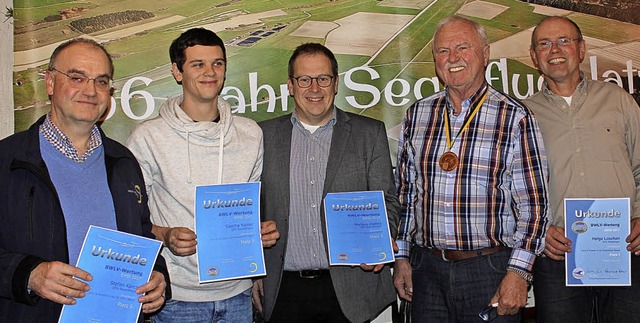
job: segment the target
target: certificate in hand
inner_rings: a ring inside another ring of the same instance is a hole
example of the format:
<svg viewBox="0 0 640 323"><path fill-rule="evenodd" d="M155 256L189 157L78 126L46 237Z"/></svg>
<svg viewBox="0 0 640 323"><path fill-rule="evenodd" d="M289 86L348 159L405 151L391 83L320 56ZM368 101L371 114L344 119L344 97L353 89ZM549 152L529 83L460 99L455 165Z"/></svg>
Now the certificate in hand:
<svg viewBox="0 0 640 323"><path fill-rule="evenodd" d="M90 226L85 238L78 261L76 266L92 275L94 279L88 283L91 289L87 292L83 298L76 298L76 305L64 305L58 322L137 322L142 304L138 302L139 295L135 293L136 289L149 281L151 273L161 246L160 241L126 233L94 226Z"/></svg>
<svg viewBox="0 0 640 323"><path fill-rule="evenodd" d="M371 265L395 262L392 246L383 191L364 191L362 192L328 193L325 198L325 214L327 229L329 256L329 265L354 265L367 264Z"/></svg>
<svg viewBox="0 0 640 323"><path fill-rule="evenodd" d="M260 196L260 183L255 181L250 183L228 184L196 186L195 226L197 238L197 258L200 284L201 283L266 275L260 230L259 202Z"/></svg>
<svg viewBox="0 0 640 323"><path fill-rule="evenodd" d="M566 286L631 286L630 252L626 250L626 239L630 231L630 202L629 198L568 199L565 202L565 236L572 241L573 252L567 253L565 258L566 278Z"/></svg>

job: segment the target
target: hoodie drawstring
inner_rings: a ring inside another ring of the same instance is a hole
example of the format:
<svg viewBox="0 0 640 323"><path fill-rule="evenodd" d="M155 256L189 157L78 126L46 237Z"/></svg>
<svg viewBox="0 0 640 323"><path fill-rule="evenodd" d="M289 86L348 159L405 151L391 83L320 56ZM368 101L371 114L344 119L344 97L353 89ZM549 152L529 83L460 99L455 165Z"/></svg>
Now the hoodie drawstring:
<svg viewBox="0 0 640 323"><path fill-rule="evenodd" d="M190 152L190 132L187 128L186 132L187 150L187 157L188 177L188 183L192 183L191 161Z"/></svg>
<svg viewBox="0 0 640 323"><path fill-rule="evenodd" d="M219 145L218 167L218 184L222 184L223 172L223 155L225 139L224 136L224 127L221 120L219 125L220 133L219 140L220 138Z"/></svg>

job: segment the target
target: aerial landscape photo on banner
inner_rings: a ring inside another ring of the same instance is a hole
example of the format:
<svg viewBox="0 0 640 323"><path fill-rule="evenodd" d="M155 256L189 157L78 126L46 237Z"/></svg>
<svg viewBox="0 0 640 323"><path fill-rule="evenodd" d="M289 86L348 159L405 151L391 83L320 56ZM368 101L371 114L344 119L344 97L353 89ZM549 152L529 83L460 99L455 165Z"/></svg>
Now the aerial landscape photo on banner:
<svg viewBox="0 0 640 323"><path fill-rule="evenodd" d="M430 95L444 88L436 77L431 49L431 41L437 22L448 15L461 14L481 23L487 30L491 47L491 59L485 77L495 87L520 100L538 91L542 81L529 56L529 45L533 27L547 15L561 15L569 17L580 25L589 50L581 67L585 77L613 82L631 93L637 93L640 79L640 26L637 15L640 5L634 0L612 1L618 5L605 7L592 0L593 5L575 5L579 1L459 0L304 0L270 1L265 0L191 1L164 0L146 1L92 0L88 1L32 0L14 2L14 50L13 83L16 132L24 130L49 108L44 82L44 75L50 54L57 45L75 37L87 37L103 44L113 56L115 67L113 99L102 127L109 136L123 143L136 123L157 115L159 106L169 97L182 91L171 74L168 49L172 40L188 28L203 27L218 33L225 42L228 60L226 79L222 97L232 104L235 113L260 121L291 112L294 105L287 92L287 61L294 48L302 43L317 42L324 44L338 56L340 76L336 105L347 111L385 121L390 145L394 153L404 112L416 100Z"/></svg>

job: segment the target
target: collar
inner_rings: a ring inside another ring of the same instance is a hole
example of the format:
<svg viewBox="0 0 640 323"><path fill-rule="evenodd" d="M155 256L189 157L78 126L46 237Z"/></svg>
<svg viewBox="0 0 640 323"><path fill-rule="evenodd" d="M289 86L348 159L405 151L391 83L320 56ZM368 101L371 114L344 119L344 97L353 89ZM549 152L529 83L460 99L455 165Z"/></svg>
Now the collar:
<svg viewBox="0 0 640 323"><path fill-rule="evenodd" d="M485 81L467 100L462 101L461 105L462 109L460 115L464 115L470 106L474 106L482 97L484 93L488 86L488 83ZM449 97L449 92L447 87L446 92L447 106L448 112L453 115L454 110Z"/></svg>
<svg viewBox="0 0 640 323"><path fill-rule="evenodd" d="M77 151L68 136L63 133L51 120L49 112L45 118L44 122L39 126L39 131L47 141L65 156L79 163L83 162L98 148L102 145L102 139L98 127L94 125L91 132L89 140L89 147L83 156L79 156Z"/></svg>
<svg viewBox="0 0 640 323"><path fill-rule="evenodd" d="M330 118L326 124L320 126L319 128L329 127L333 127L334 124L335 126L337 113L337 109L334 105L333 109L332 114ZM291 115L291 121L294 126L297 125L304 128L303 124L302 123L297 116L297 115L295 108L293 112Z"/></svg>
<svg viewBox="0 0 640 323"><path fill-rule="evenodd" d="M586 93L587 80L584 76L583 72L580 72L580 81L576 87L573 94L572 93L572 97L576 95L577 94L582 94ZM546 80L543 82L543 86L542 90L544 95L547 96L559 96L551 91L548 87L548 84Z"/></svg>

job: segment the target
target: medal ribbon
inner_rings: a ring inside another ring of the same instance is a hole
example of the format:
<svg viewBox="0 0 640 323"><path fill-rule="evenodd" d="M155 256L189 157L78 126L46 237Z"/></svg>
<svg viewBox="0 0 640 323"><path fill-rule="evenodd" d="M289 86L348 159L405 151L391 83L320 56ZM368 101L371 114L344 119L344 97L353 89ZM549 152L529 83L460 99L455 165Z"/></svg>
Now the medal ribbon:
<svg viewBox="0 0 640 323"><path fill-rule="evenodd" d="M484 102L487 96L488 92L488 86L487 86L480 100L477 101L472 111L467 117L462 128L459 130L457 135L452 139L451 134L449 118L449 113L447 110L444 115L447 144L447 150L450 151L454 142L463 132L467 130L470 123L477 113Z"/></svg>

